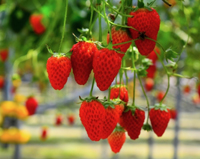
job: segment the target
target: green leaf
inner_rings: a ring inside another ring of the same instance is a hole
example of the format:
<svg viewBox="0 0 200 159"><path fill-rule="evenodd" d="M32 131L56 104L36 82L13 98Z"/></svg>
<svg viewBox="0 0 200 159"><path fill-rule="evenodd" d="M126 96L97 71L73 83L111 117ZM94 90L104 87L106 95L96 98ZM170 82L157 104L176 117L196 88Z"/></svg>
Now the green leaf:
<svg viewBox="0 0 200 159"><path fill-rule="evenodd" d="M146 70L147 68L142 66L138 68L137 71L138 76L142 77L146 77L147 76L147 72Z"/></svg>
<svg viewBox="0 0 200 159"><path fill-rule="evenodd" d="M166 50L165 55L166 60L168 63L168 60L174 61L174 59L178 57L179 54L170 48Z"/></svg>
<svg viewBox="0 0 200 159"><path fill-rule="evenodd" d="M154 64L151 62L153 61L147 58L143 58L145 59L142 59L142 62L143 66L147 69L150 65Z"/></svg>
<svg viewBox="0 0 200 159"><path fill-rule="evenodd" d="M153 2L147 3L147 6L150 7L154 4L156 0L151 1Z"/></svg>

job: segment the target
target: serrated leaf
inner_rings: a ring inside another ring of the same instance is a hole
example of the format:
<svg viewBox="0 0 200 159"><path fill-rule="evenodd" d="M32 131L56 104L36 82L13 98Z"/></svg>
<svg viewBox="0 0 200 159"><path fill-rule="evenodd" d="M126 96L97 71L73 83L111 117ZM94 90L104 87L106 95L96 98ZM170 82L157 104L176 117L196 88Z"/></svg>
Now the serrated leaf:
<svg viewBox="0 0 200 159"><path fill-rule="evenodd" d="M143 67L138 68L137 72L138 76L142 77L146 77L147 75L147 73L146 68L142 66Z"/></svg>
<svg viewBox="0 0 200 159"><path fill-rule="evenodd" d="M168 60L174 61L174 59L178 57L179 54L170 48L166 50L165 55L166 60L168 63Z"/></svg>
<svg viewBox="0 0 200 159"><path fill-rule="evenodd" d="M151 7L155 2L157 0L155 0L149 3L147 3L147 6Z"/></svg>

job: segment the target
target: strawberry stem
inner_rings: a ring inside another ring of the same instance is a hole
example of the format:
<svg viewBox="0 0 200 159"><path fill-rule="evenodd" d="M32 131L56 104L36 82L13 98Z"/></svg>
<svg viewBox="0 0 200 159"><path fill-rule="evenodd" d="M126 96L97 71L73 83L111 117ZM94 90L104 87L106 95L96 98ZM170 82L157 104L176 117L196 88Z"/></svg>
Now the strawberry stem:
<svg viewBox="0 0 200 159"><path fill-rule="evenodd" d="M126 84L128 88L128 79L127 70L124 70L126 79ZM126 67L126 61L124 57L122 60L122 66L125 67ZM122 67L121 66L121 68L122 68Z"/></svg>
<svg viewBox="0 0 200 159"><path fill-rule="evenodd" d="M98 16L99 17L99 41L102 42L101 13L100 13L101 12L101 6L100 5L98 6L99 13L98 14L100 15ZM93 7L94 9L96 8ZM100 13L100 14L99 13Z"/></svg>
<svg viewBox="0 0 200 159"><path fill-rule="evenodd" d="M94 89L95 78L93 77L92 85L91 88L90 93L90 97L92 97L93 87Z"/></svg>
<svg viewBox="0 0 200 159"><path fill-rule="evenodd" d="M91 30L92 30L92 26L93 12L93 7L92 7L91 8L91 13L89 27L88 38L89 38ZM93 0L90 0L90 3L91 7L93 4Z"/></svg>
<svg viewBox="0 0 200 159"><path fill-rule="evenodd" d="M136 105L135 104L135 91L136 77L136 71L138 70L134 70L134 74L133 83L133 101L132 106ZM131 44L132 54L132 65L133 69L137 69L135 67L134 52L133 49L133 44Z"/></svg>
<svg viewBox="0 0 200 159"><path fill-rule="evenodd" d="M111 90L111 86L109 86L108 93L108 101L110 101L110 96Z"/></svg>
<svg viewBox="0 0 200 159"><path fill-rule="evenodd" d="M58 52L60 55L60 51L63 40L64 39L65 29L67 16L68 4L68 0L66 0L65 14L64 19L63 26L62 35L59 47Z"/></svg>

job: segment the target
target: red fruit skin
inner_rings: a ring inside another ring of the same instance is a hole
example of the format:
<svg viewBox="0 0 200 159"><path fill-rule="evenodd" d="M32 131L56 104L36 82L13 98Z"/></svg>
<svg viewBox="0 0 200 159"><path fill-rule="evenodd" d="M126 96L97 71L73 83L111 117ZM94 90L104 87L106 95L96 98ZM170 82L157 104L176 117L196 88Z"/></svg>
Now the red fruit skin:
<svg viewBox="0 0 200 159"><path fill-rule="evenodd" d="M190 89L191 90L189 85L185 85L183 89L183 92L186 94L190 93Z"/></svg>
<svg viewBox="0 0 200 159"><path fill-rule="evenodd" d="M67 117L69 125L73 125L75 121L75 116L74 115L70 115Z"/></svg>
<svg viewBox="0 0 200 159"><path fill-rule="evenodd" d="M200 98L200 83L197 87L197 92Z"/></svg>
<svg viewBox="0 0 200 159"><path fill-rule="evenodd" d="M58 115L56 118L55 126L56 125L57 126L61 125L63 120L61 115Z"/></svg>
<svg viewBox="0 0 200 159"><path fill-rule="evenodd" d="M4 86L4 77L2 76L0 76L0 88L1 90Z"/></svg>
<svg viewBox="0 0 200 159"><path fill-rule="evenodd" d="M102 91L104 91L108 89L111 84L118 73L121 66L121 59L118 55L114 50L110 50L106 48L105 48L103 49L102 49L97 52L95 52L93 62L93 69L94 75L98 88Z"/></svg>
<svg viewBox="0 0 200 159"><path fill-rule="evenodd" d="M176 120L177 116L177 111L174 109L170 109L169 112L170 110L171 119Z"/></svg>
<svg viewBox="0 0 200 159"><path fill-rule="evenodd" d="M157 35L159 30L160 24L160 19L159 15L155 9L151 8L152 10L153 11L149 11L148 9L143 8L139 8L137 11L129 13L134 17L128 17L127 21L127 25L137 29L137 31L133 29L129 28L130 31L133 39L136 39L140 37L140 39L135 41L135 43L141 55L145 55L145 56L151 53L155 47L156 43L153 41L145 38L147 37L152 39L156 41L157 39ZM140 35L143 34L143 36Z"/></svg>
<svg viewBox="0 0 200 159"><path fill-rule="evenodd" d="M99 141L102 137L103 124L105 117L106 112L104 106L99 102L94 100L90 102L84 101L83 101L79 110L79 116L82 123L85 128L89 138L93 141Z"/></svg>
<svg viewBox="0 0 200 159"><path fill-rule="evenodd" d="M120 99L126 103L127 104L129 99L128 96L128 92L126 88L127 87L121 86L121 90L120 87L112 87L111 90L110 95L110 99L115 99L119 97L119 91L120 93Z"/></svg>
<svg viewBox="0 0 200 159"><path fill-rule="evenodd" d="M116 131L112 133L107 139L112 151L115 153L121 152L120 151L126 139L126 136L124 131Z"/></svg>
<svg viewBox="0 0 200 159"><path fill-rule="evenodd" d="M165 94L164 92L160 91L159 91L157 95L157 100L160 102L163 98Z"/></svg>
<svg viewBox="0 0 200 159"><path fill-rule="evenodd" d="M152 63L155 64L158 58L158 56L157 55L156 52L159 54L160 54L160 49L156 45L154 49L155 49L155 51L154 50L147 56L148 59L152 60ZM155 52L155 51L157 51Z"/></svg>
<svg viewBox="0 0 200 159"><path fill-rule="evenodd" d="M128 35L127 31L120 28L119 29L114 26L113 26L111 30L112 40L112 44L116 44L125 42L130 41L132 40L130 36ZM113 48L118 50L122 52L123 53L119 53L117 52L120 57L121 57L122 59L125 54L128 48L130 47L131 43L132 42L124 44L113 46ZM110 41L110 36L111 35L107 34L107 43L111 42Z"/></svg>
<svg viewBox="0 0 200 159"><path fill-rule="evenodd" d="M136 109L134 113L134 115L133 115L131 110L127 111L129 112L124 112L122 115L121 120L122 118L122 123L120 125L122 124L122 127L124 127L128 133L129 137L134 140L138 138L140 134L145 118L145 112L143 110L137 109Z"/></svg>
<svg viewBox="0 0 200 159"><path fill-rule="evenodd" d="M149 113L149 115L152 127L153 130L158 137L161 137L164 133L167 127L169 121L171 117L170 113L169 111L165 112L167 111L161 111L160 109L154 110L156 109L152 108Z"/></svg>
<svg viewBox="0 0 200 159"><path fill-rule="evenodd" d="M121 116L124 110L124 105L122 104L117 104L119 105L115 105L115 110L119 115L120 116Z"/></svg>
<svg viewBox="0 0 200 159"><path fill-rule="evenodd" d="M31 115L35 114L35 112L38 106L38 104L37 100L33 97L30 97L26 100L25 105L28 111L29 115Z"/></svg>
<svg viewBox="0 0 200 159"><path fill-rule="evenodd" d="M47 138L47 129L45 128L42 129L41 138L40 136L41 140L46 140Z"/></svg>
<svg viewBox="0 0 200 159"><path fill-rule="evenodd" d="M147 72L147 78L151 78L154 79L156 71L156 65L150 65L148 69L146 70Z"/></svg>
<svg viewBox="0 0 200 159"><path fill-rule="evenodd" d="M41 35L39 34L43 34L45 31L46 30L44 24L43 26L42 21L43 15L40 14L36 15L38 14L34 14L32 15L31 15L29 20L32 27L35 33Z"/></svg>
<svg viewBox="0 0 200 159"><path fill-rule="evenodd" d="M8 49L2 49L4 50L0 50L0 58L2 62L5 62L7 60L9 52Z"/></svg>
<svg viewBox="0 0 200 159"><path fill-rule="evenodd" d="M116 108L111 108L109 105L109 107L105 109L106 115L105 113L105 118L103 122L103 128L102 135L102 139L105 139L112 133L116 126L119 120L119 116L120 117L118 112L114 109Z"/></svg>
<svg viewBox="0 0 200 159"><path fill-rule="evenodd" d="M95 52L98 52L98 50L95 44L87 42L81 41L74 45L70 51L72 52L71 59L72 66L73 72L75 79L75 80L79 85L83 85L87 82L92 69L93 69L92 64L93 60L93 56Z"/></svg>
<svg viewBox="0 0 200 159"><path fill-rule="evenodd" d="M68 57L60 56L62 57L57 57L51 56L47 61L46 67L49 79L52 86L55 90L61 90L64 86L67 81L71 71L71 61Z"/></svg>
<svg viewBox="0 0 200 159"><path fill-rule="evenodd" d="M147 78L145 81L145 87L146 91L151 91L153 88L154 84L154 80L151 78Z"/></svg>

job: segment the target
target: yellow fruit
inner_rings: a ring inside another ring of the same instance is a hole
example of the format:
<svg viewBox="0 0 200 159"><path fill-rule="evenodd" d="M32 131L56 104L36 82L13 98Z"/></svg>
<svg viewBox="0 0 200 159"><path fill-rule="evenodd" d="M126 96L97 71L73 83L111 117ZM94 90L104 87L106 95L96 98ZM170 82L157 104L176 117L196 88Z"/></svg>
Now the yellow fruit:
<svg viewBox="0 0 200 159"><path fill-rule="evenodd" d="M27 118L29 115L27 110L25 106L21 105L19 106L17 106L15 110L15 115L17 118L22 120Z"/></svg>
<svg viewBox="0 0 200 159"><path fill-rule="evenodd" d="M176 0L168 0L169 4L171 4L171 6L172 7L176 5ZM165 3L163 2L165 7L168 7L166 8L170 7L170 6L169 6Z"/></svg>
<svg viewBox="0 0 200 159"><path fill-rule="evenodd" d="M18 139L18 135L19 129L15 128L9 128L8 132L9 138L9 143L17 143Z"/></svg>
<svg viewBox="0 0 200 159"><path fill-rule="evenodd" d="M3 130L0 137L0 141L3 143L8 143L10 139L10 136L8 132L10 130Z"/></svg>
<svg viewBox="0 0 200 159"><path fill-rule="evenodd" d="M0 104L1 114L4 116L11 116L15 115L15 109L17 106L15 102L9 101L5 101Z"/></svg>
<svg viewBox="0 0 200 159"><path fill-rule="evenodd" d="M14 102L18 103L19 104L24 103L26 101L26 97L23 95L19 94L15 94L14 98Z"/></svg>
<svg viewBox="0 0 200 159"><path fill-rule="evenodd" d="M19 79L17 80L13 80L12 83L15 88L18 88L21 84L21 80Z"/></svg>
<svg viewBox="0 0 200 159"><path fill-rule="evenodd" d="M17 143L23 144L28 142L30 139L30 133L29 132L24 130L20 130L18 133L18 138Z"/></svg>

